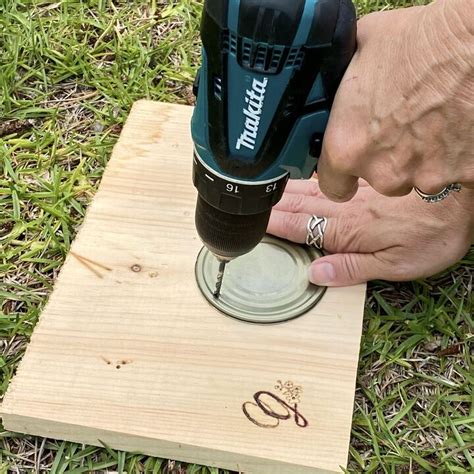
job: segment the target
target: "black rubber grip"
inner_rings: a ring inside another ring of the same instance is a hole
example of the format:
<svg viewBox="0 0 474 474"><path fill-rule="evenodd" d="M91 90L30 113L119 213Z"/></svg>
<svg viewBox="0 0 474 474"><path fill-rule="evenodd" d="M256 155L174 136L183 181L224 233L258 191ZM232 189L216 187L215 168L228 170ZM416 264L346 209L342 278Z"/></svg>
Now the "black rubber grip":
<svg viewBox="0 0 474 474"><path fill-rule="evenodd" d="M271 213L271 209L259 214L249 215L237 215L231 214L221 211L207 203L204 199L198 197L195 216L196 228L201 239L208 249L216 255L224 258L231 259L244 255L256 247L265 235Z"/></svg>

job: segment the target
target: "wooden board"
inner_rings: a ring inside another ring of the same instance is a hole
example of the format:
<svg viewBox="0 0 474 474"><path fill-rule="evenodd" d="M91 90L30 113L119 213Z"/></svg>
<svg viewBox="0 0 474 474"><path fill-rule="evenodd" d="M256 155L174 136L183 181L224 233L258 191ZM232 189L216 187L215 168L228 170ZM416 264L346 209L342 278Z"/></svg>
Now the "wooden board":
<svg viewBox="0 0 474 474"><path fill-rule="evenodd" d="M192 146L189 130L192 108L143 101L136 103L113 154L102 183L58 279L53 292L1 408L4 424L7 430L115 448L251 473L340 472L347 460L365 290L364 286L329 290L315 309L298 320L275 326L255 326L224 317L204 300L194 281L194 262L201 246L194 227L195 191L191 182ZM297 400L297 409L287 409Z"/></svg>

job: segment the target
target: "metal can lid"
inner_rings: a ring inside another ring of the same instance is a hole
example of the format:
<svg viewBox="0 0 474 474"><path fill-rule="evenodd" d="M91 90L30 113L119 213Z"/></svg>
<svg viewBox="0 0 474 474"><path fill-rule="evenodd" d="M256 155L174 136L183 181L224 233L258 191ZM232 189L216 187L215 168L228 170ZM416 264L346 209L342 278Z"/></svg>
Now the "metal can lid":
<svg viewBox="0 0 474 474"><path fill-rule="evenodd" d="M243 321L263 324L284 322L299 317L315 306L325 292L325 288L312 285L308 279L308 268L312 261L323 256L316 248L298 245L266 235L261 243L250 253L228 263L224 278L220 298L215 298L213 294L215 287L219 263L215 256L204 247L198 256L195 269L198 286L205 297L212 305L225 314Z"/></svg>

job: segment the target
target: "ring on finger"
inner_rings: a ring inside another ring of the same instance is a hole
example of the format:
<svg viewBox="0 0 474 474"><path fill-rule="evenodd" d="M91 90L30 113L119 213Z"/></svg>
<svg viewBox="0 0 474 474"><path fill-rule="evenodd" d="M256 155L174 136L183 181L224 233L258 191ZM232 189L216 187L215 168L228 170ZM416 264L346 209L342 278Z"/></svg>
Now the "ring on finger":
<svg viewBox="0 0 474 474"><path fill-rule="evenodd" d="M307 226L307 231L306 244L310 246L314 246L317 250L323 250L324 244L324 239L328 221L327 217L321 217L314 215L309 219Z"/></svg>
<svg viewBox="0 0 474 474"><path fill-rule="evenodd" d="M447 186L437 194L429 194L422 191L416 187L414 188L416 192L425 202L430 203L434 203L442 201L448 197L452 192L459 192L462 190L462 186L458 183L456 183Z"/></svg>

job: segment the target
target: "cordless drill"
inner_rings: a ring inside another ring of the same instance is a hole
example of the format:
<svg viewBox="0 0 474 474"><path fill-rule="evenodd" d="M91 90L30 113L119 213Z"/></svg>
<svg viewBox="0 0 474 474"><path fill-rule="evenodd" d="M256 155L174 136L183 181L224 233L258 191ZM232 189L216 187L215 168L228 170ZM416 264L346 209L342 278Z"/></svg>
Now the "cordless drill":
<svg viewBox="0 0 474 474"><path fill-rule="evenodd" d="M351 0L205 0L201 29L202 45L202 63L193 88L198 101L192 119L192 133L194 144L193 180L198 192L195 221L198 234L205 245L221 262L215 297L219 296L225 264L231 260L250 252L265 235L272 208L281 198L289 178L308 179L316 169L331 106L340 82L356 48L356 14Z"/></svg>

